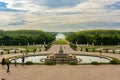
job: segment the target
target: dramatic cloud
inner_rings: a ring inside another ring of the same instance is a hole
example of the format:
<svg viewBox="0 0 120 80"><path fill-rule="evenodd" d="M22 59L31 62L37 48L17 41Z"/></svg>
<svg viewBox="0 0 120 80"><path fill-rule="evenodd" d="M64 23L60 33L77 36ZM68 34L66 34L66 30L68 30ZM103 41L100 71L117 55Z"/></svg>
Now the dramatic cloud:
<svg viewBox="0 0 120 80"><path fill-rule="evenodd" d="M120 29L120 1L118 0L0 0L0 29L8 30L19 29L37 29L48 31L74 31L90 29Z"/></svg>

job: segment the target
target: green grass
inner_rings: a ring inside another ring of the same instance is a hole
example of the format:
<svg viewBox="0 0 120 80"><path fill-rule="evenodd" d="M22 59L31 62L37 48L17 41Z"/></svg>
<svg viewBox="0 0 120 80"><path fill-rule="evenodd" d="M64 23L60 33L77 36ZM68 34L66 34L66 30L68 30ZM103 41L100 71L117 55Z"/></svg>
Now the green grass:
<svg viewBox="0 0 120 80"><path fill-rule="evenodd" d="M86 51L86 47L88 50L88 52L99 52L98 48L99 49L102 49L103 52L110 53L116 53L112 51L108 52L106 52L107 49L112 50L116 49L120 49L120 46L116 46L118 45L114 46L110 45L112 46L79 46L79 47L81 51L81 48Z"/></svg>
<svg viewBox="0 0 120 80"><path fill-rule="evenodd" d="M4 46L2 47L1 45L0 50L3 50L4 48L4 54L8 54L8 50L12 50L16 49L16 53L21 53L21 50L18 50L18 48L21 48L25 50L22 50L22 52L27 52L25 51L32 52L35 50L40 49L44 46ZM13 53L15 52L10 52L10 54Z"/></svg>
<svg viewBox="0 0 120 80"><path fill-rule="evenodd" d="M58 40L54 41L54 44L62 44L63 45L68 44L67 41L63 40Z"/></svg>

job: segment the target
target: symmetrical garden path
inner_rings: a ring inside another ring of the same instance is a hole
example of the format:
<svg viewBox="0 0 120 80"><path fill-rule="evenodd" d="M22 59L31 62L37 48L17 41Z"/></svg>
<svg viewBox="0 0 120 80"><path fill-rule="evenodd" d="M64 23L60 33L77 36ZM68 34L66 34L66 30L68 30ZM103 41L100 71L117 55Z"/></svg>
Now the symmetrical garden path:
<svg viewBox="0 0 120 80"><path fill-rule="evenodd" d="M75 51L71 49L69 45L53 45L47 52L50 53L58 53L59 52L60 46L62 46L63 51L66 53L74 53Z"/></svg>

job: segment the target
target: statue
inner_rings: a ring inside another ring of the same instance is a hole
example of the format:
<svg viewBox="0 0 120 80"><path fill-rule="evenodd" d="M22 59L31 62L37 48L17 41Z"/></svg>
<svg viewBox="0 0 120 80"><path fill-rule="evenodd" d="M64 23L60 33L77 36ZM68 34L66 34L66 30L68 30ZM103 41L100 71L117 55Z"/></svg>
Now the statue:
<svg viewBox="0 0 120 80"><path fill-rule="evenodd" d="M60 48L59 53L62 54L63 54L63 50L61 45Z"/></svg>

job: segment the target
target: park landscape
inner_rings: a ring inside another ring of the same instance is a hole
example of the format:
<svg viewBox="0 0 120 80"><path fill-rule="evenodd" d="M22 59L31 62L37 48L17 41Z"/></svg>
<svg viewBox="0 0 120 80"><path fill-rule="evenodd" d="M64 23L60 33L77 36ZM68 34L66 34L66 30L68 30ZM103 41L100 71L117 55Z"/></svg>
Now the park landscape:
<svg viewBox="0 0 120 80"><path fill-rule="evenodd" d="M15 58L16 55L18 58L22 58L23 54L26 58L28 56L32 56L56 54L60 54L59 52L61 47L63 51L62 55L63 54L70 54L84 56L90 56L104 58L110 58L109 62L105 62L93 61L88 63L80 62L79 64L75 62L73 62L63 63L61 60L61 63L57 63L57 62L53 64L51 61L42 63L37 63L30 61L28 61L24 63L26 65L22 66L22 65L23 64L18 62L16 67L15 68L14 61L15 60L11 61L10 66L10 72L8 73L6 72L7 66L1 66L0 78L2 79L3 78L7 80L34 80L32 79L41 80L39 79L46 80L56 80L57 78L60 80L68 79L71 80L75 79L76 80L82 79L83 80L93 79L94 80L119 80L119 74L120 70L119 66L120 62L120 47L119 43L120 39L120 31L118 30L92 30L88 31L72 32L61 33L53 32L48 34L48 32L39 31L31 30L20 30L16 31L9 31L9 35L6 33L8 33L6 30L3 34L1 31L1 38L0 57L1 62L3 57L7 60L10 60ZM108 42L112 40L114 40L114 42L110 44ZM96 39L96 34L99 38L100 39ZM16 40L16 38L20 38L21 39ZM80 59L84 61L84 60L85 59L81 58ZM91 41L91 37L92 39L94 41ZM35 37L39 36L36 39ZM34 39L34 43L32 40ZM33 38L33 39L30 38L34 37Z"/></svg>
<svg viewBox="0 0 120 80"><path fill-rule="evenodd" d="M120 0L0 0L0 80L120 80Z"/></svg>

